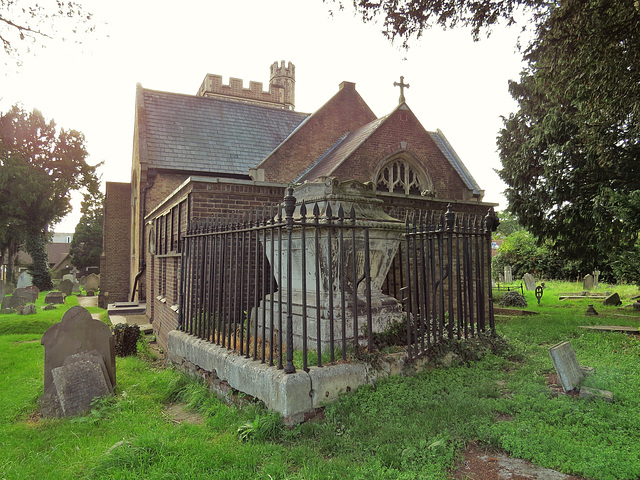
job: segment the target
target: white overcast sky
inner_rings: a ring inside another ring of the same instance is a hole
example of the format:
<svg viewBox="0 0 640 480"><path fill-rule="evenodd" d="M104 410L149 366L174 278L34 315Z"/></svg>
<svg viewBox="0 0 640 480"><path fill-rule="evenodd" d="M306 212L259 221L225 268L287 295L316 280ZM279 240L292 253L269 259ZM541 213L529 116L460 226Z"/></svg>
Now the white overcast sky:
<svg viewBox="0 0 640 480"><path fill-rule="evenodd" d="M318 0L183 0L179 2L140 0L79 0L93 14L99 29L79 46L71 42L53 42L22 57L23 66L8 65L0 79L0 111L4 112L17 103L29 110L37 107L47 119L54 119L59 127L79 130L85 134L90 163L105 162L100 171L103 181L126 182L130 180L136 82L147 88L194 95L207 72L222 75L224 84L232 77L262 82L268 89L269 67L275 61L292 61L296 68L296 111L313 113L335 94L341 81L355 82L357 90L378 117L388 114L397 104L400 90L392 85L402 75L410 86L405 92L407 103L427 130L441 129L481 187L485 190L485 201L505 204L502 192L505 187L492 169L501 167L496 148L496 135L502 125L501 118L517 108L508 91L508 80L517 80L523 65L516 49L519 27L495 29L490 37L474 43L467 29L429 31L406 52L382 36L380 24L365 24L349 10L329 15L330 5ZM79 218L79 202L76 198L74 212L54 228L59 232L73 232Z"/></svg>

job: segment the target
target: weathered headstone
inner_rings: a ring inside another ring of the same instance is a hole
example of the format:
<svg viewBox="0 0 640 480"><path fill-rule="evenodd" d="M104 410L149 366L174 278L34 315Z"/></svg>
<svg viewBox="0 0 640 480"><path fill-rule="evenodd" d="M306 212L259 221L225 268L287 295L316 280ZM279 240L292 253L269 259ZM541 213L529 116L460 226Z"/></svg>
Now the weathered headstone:
<svg viewBox="0 0 640 480"><path fill-rule="evenodd" d="M66 358L62 366L52 369L52 377L63 417L74 416L85 412L90 409L91 403L95 397L99 397L113 393L113 388L109 381L108 373L102 356L95 351L71 355Z"/></svg>
<svg viewBox="0 0 640 480"><path fill-rule="evenodd" d="M72 294L73 288L73 283L72 281L68 279L64 279L60 284L59 286L59 290L68 296Z"/></svg>
<svg viewBox="0 0 640 480"><path fill-rule="evenodd" d="M35 298L37 299L39 295L40 291L39 290L35 285L33 285L25 287L25 290L32 292L35 294Z"/></svg>
<svg viewBox="0 0 640 480"><path fill-rule="evenodd" d="M581 369L574 351L569 342L562 342L549 349L549 353L558 376L559 380L564 391L568 392L573 390L577 387L584 377L584 373Z"/></svg>
<svg viewBox="0 0 640 480"><path fill-rule="evenodd" d="M9 309L17 309L22 307L26 305L26 299L22 297L18 296L5 296L2 302L2 310Z"/></svg>
<svg viewBox="0 0 640 480"><path fill-rule="evenodd" d="M599 283L599 276L601 272L599 270L595 270L593 271L594 283L594 287L597 287Z"/></svg>
<svg viewBox="0 0 640 480"><path fill-rule="evenodd" d="M505 266L504 269L504 281L509 284L513 282L512 271L512 270L511 266Z"/></svg>
<svg viewBox="0 0 640 480"><path fill-rule="evenodd" d="M17 282L16 288L24 288L28 286L33 285L33 280L31 275L25 270L26 271L22 271L18 277Z"/></svg>
<svg viewBox="0 0 640 480"><path fill-rule="evenodd" d="M72 282L73 284L74 279L72 274L65 274L64 276L63 274L62 280L68 280Z"/></svg>
<svg viewBox="0 0 640 480"><path fill-rule="evenodd" d="M63 292L59 291L51 291L49 292L48 292L45 298L45 303L48 304L64 304L65 295Z"/></svg>
<svg viewBox="0 0 640 480"><path fill-rule="evenodd" d="M523 279L525 284L526 290L530 291L535 290L536 286L536 282L534 278L531 274L527 273L525 273L523 277Z"/></svg>
<svg viewBox="0 0 640 480"><path fill-rule="evenodd" d="M39 294L35 292L26 288L16 288L18 289L14 290L13 297L19 297L25 299L26 303L34 303L37 299Z"/></svg>
<svg viewBox="0 0 640 480"><path fill-rule="evenodd" d="M94 390L94 396L102 395L101 390L102 382L95 378L96 367L90 366L70 367L66 370L57 370L59 374L65 377L58 382L54 382L53 370L64 366L68 357L78 354L87 353L101 357L105 365L104 384L114 387L116 383L115 358L115 346L113 337L108 326L101 321L93 319L91 315L84 307L74 306L67 311L60 322L49 328L43 336L41 342L45 348L44 387L44 393L40 401L41 411L44 417L63 416L65 411L61 402L71 405L74 401L69 398L60 399L58 387L66 392L72 392L75 387L68 387L67 375L76 372L87 370L86 381L98 386ZM74 363L75 359L68 362Z"/></svg>
<svg viewBox="0 0 640 480"><path fill-rule="evenodd" d="M92 290L96 291L99 290L100 284L100 278L98 275L94 274L90 274L87 278L87 280L85 285L85 289L88 290Z"/></svg>
<svg viewBox="0 0 640 480"><path fill-rule="evenodd" d="M586 274L583 280L583 290L592 290L594 287L594 277L590 274Z"/></svg>
<svg viewBox="0 0 640 480"><path fill-rule="evenodd" d="M82 276L79 278L79 282L81 286L85 286L86 284L87 277L86 276Z"/></svg>
<svg viewBox="0 0 640 480"><path fill-rule="evenodd" d="M603 305L612 306L618 306L622 304L622 302L618 293L614 293L605 298L604 302L603 300Z"/></svg>

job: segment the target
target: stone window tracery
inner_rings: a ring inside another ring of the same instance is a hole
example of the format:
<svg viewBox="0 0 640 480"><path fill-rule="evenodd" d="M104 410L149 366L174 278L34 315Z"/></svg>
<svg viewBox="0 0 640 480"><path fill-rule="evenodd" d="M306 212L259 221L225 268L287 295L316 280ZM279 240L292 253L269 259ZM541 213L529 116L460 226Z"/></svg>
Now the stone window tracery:
<svg viewBox="0 0 640 480"><path fill-rule="evenodd" d="M395 159L384 166L379 172L377 182L377 189L380 191L387 191L393 193L403 193L409 195L421 195L425 188L421 184L419 176L413 167L409 163L402 159Z"/></svg>

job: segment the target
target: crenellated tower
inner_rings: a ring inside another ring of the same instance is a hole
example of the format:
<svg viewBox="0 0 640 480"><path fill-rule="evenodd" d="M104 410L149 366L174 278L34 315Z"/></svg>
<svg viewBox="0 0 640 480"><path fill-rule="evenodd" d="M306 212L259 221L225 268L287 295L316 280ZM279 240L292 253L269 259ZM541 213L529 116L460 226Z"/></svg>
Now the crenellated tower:
<svg viewBox="0 0 640 480"><path fill-rule="evenodd" d="M269 91L263 91L263 86L261 82L249 81L249 88L244 88L243 79L230 78L229 85L222 85L222 76L211 74L206 75L197 93L198 96L215 97L222 97L232 100L243 102L259 103L268 106L290 110L294 110L295 102L295 66L290 62L285 66L285 61L281 61L280 66L277 61L271 65L270 70Z"/></svg>
<svg viewBox="0 0 640 480"><path fill-rule="evenodd" d="M285 61L282 60L279 66L277 61L273 63L270 68L270 87L281 87L283 90L283 97L282 101L287 107L289 109L293 110L295 106L295 67L290 61L285 67Z"/></svg>

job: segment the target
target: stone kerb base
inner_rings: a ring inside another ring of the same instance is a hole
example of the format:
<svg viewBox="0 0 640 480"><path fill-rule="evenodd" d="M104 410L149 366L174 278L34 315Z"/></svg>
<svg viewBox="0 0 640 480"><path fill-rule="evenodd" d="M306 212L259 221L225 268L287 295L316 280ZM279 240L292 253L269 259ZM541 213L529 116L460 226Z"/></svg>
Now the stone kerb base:
<svg viewBox="0 0 640 480"><path fill-rule="evenodd" d="M232 389L242 392L262 401L269 410L279 412L288 426L303 422L311 414L329 402L336 400L342 394L355 390L361 385L374 383L391 375L416 372L422 370L427 359L411 364L406 364L406 354L402 353L388 356L380 360L378 370L366 363L343 363L320 367L310 367L309 372L299 371L293 374L285 374L284 371L241 356L226 349L179 331L175 330L169 333L167 353L167 361L186 373L202 378L224 399L228 400Z"/></svg>

